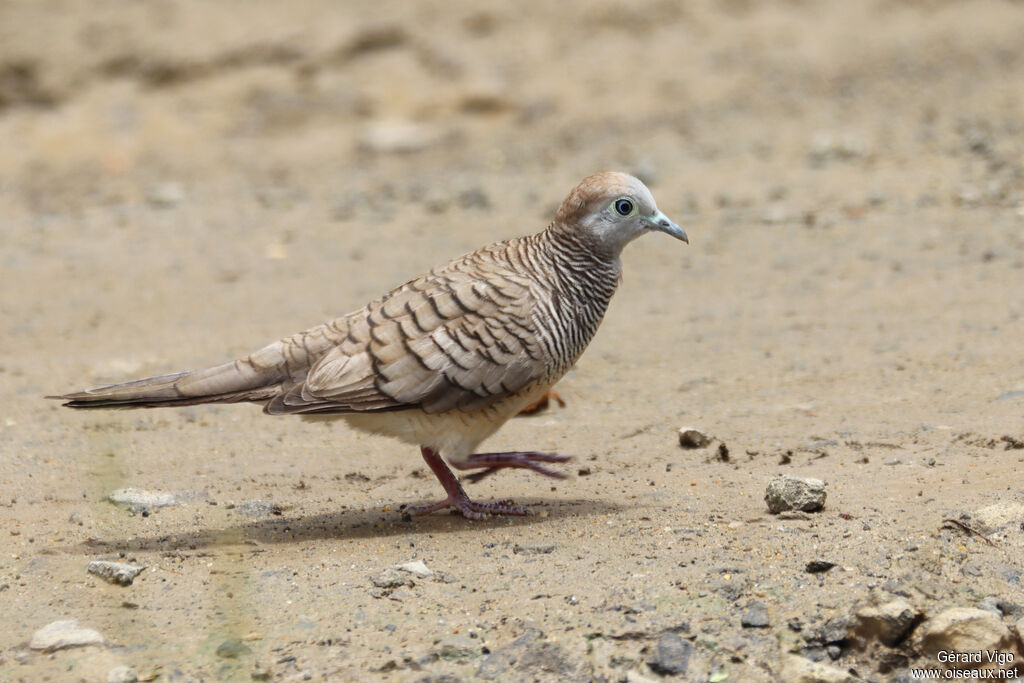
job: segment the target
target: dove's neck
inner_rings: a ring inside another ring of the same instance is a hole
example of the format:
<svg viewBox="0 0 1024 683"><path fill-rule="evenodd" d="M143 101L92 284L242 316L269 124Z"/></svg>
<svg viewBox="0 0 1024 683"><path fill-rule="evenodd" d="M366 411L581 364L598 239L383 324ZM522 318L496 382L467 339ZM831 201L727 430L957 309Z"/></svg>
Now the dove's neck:
<svg viewBox="0 0 1024 683"><path fill-rule="evenodd" d="M617 254L602 255L594 250L584 241L569 233L549 229L536 237L546 242L543 251L550 260L550 299L547 305L539 307L537 314L545 319L543 324L565 342L559 357L567 369L572 365L590 341L597 329L621 278L621 263Z"/></svg>

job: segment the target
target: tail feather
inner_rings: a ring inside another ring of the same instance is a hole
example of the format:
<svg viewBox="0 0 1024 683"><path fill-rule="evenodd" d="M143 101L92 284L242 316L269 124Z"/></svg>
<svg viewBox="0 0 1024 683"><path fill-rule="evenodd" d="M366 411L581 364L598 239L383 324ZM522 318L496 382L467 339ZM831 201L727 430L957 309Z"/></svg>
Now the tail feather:
<svg viewBox="0 0 1024 683"><path fill-rule="evenodd" d="M167 374L89 389L84 391L46 397L66 401L63 405L72 408L126 408L182 406L206 403L264 402L279 393L284 379L281 372L274 368L257 368L245 361L234 361L216 367Z"/></svg>

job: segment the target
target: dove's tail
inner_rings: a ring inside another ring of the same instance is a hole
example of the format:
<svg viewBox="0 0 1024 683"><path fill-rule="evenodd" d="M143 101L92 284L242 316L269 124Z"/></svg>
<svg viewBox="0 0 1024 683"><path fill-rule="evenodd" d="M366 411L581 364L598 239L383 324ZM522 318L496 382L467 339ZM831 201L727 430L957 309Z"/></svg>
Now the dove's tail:
<svg viewBox="0 0 1024 683"><path fill-rule="evenodd" d="M206 403L226 403L266 401L279 393L285 377L277 368L257 368L248 360L234 361L218 366L145 378L123 383L109 385L67 394L47 397L67 401L62 405L73 408L129 408L182 406Z"/></svg>

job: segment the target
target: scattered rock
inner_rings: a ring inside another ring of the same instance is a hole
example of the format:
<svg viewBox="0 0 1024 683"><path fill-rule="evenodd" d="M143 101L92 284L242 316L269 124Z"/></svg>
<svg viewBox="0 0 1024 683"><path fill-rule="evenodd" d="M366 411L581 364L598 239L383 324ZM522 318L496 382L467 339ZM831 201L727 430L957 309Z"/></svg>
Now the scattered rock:
<svg viewBox="0 0 1024 683"><path fill-rule="evenodd" d="M820 560L813 560L807 563L805 570L808 573L824 573L836 566L836 564L828 561L818 559Z"/></svg>
<svg viewBox="0 0 1024 683"><path fill-rule="evenodd" d="M847 132L841 133L824 132L816 134L812 139L810 147L809 160L813 166L821 166L832 161L850 161L867 156L869 151L865 142L856 135Z"/></svg>
<svg viewBox="0 0 1024 683"><path fill-rule="evenodd" d="M481 653L479 643L465 636L453 636L444 639L440 642L436 650L437 655L441 660L448 661L462 661L479 656Z"/></svg>
<svg viewBox="0 0 1024 683"><path fill-rule="evenodd" d="M88 573L95 575L110 583L116 584L122 586L128 586L132 584L135 577L143 571L145 567L118 562L99 560L95 560L90 562L87 568Z"/></svg>
<svg viewBox="0 0 1024 683"><path fill-rule="evenodd" d="M1023 655L1017 650L1018 640L998 615L976 608L957 607L948 609L929 619L918 630L918 641L920 649L933 660L940 651L967 653L985 651L1014 652L1016 657ZM959 663L958 668L976 668L972 665L986 662Z"/></svg>
<svg viewBox="0 0 1024 683"><path fill-rule="evenodd" d="M240 640L236 639L228 639L220 644L215 652L218 657L229 659L235 659L241 656L251 654L252 650L244 643Z"/></svg>
<svg viewBox="0 0 1024 683"><path fill-rule="evenodd" d="M776 477L770 481L766 489L765 500L770 512L776 513L788 510L799 510L807 512L813 512L823 509L826 498L825 484L822 480L813 478L805 478L784 474Z"/></svg>
<svg viewBox="0 0 1024 683"><path fill-rule="evenodd" d="M663 675L681 675L686 673L690 658L695 649L693 643L684 639L676 633L668 632L660 637L656 646L654 658L648 662L648 666L656 673Z"/></svg>
<svg viewBox="0 0 1024 683"><path fill-rule="evenodd" d="M679 445L684 448L693 449L706 447L711 441L710 437L696 428L690 427L684 427L679 429Z"/></svg>
<svg viewBox="0 0 1024 683"><path fill-rule="evenodd" d="M774 204L765 209L761 216L761 222L767 225L775 225L787 223L793 219L793 213L788 207L778 204Z"/></svg>
<svg viewBox="0 0 1024 683"><path fill-rule="evenodd" d="M100 633L92 629L82 627L75 619L55 621L41 628L34 633L29 644L30 649L51 652L68 648L92 645L100 645L105 642Z"/></svg>
<svg viewBox="0 0 1024 683"><path fill-rule="evenodd" d="M546 544L522 545L516 544L513 548L514 554L530 555L549 554L555 550L556 546L555 544Z"/></svg>
<svg viewBox="0 0 1024 683"><path fill-rule="evenodd" d="M155 184L149 187L146 192L146 199L149 204L158 208L173 208L185 200L186 196L185 189L180 183L174 182L165 182Z"/></svg>
<svg viewBox="0 0 1024 683"><path fill-rule="evenodd" d="M138 679L137 673L131 668L125 665L121 665L113 668L108 673L106 679L106 683L137 683Z"/></svg>
<svg viewBox="0 0 1024 683"><path fill-rule="evenodd" d="M542 633L537 629L529 629L526 633L508 645L493 652L484 659L476 673L477 678L486 680L505 679L505 674L511 670L526 674L547 674L543 680L564 680L575 679L590 680L585 671L580 673L578 665L572 662L563 648L557 644L542 639Z"/></svg>
<svg viewBox="0 0 1024 683"><path fill-rule="evenodd" d="M188 495L156 491L150 491L134 488L122 488L112 492L107 496L107 500L116 505L126 507L134 514L147 513L153 509L173 506Z"/></svg>
<svg viewBox="0 0 1024 683"><path fill-rule="evenodd" d="M371 576L370 579L374 586L385 589L392 589L404 586L415 586L414 580L410 577L408 572L404 572L394 568L388 568Z"/></svg>
<svg viewBox="0 0 1024 683"><path fill-rule="evenodd" d="M741 626L745 628L766 628L770 626L770 621L767 606L758 600L750 604L747 611L741 618Z"/></svg>
<svg viewBox="0 0 1024 683"><path fill-rule="evenodd" d="M426 566L424 562L420 560L415 560L395 565L395 568L402 571L410 573L421 578L428 578L434 575L434 572Z"/></svg>
<svg viewBox="0 0 1024 683"><path fill-rule="evenodd" d="M279 505L269 501L257 500L255 501L247 501L237 505L234 509L236 513L244 516L253 517L269 515L281 515L284 509Z"/></svg>
<svg viewBox="0 0 1024 683"><path fill-rule="evenodd" d="M408 121L391 119L371 122L365 129L359 139L359 145L364 150L380 154L406 154L420 151L439 141L441 137L438 131L429 126Z"/></svg>
<svg viewBox="0 0 1024 683"><path fill-rule="evenodd" d="M982 610L991 612L1002 616L1002 612L998 605L996 598L990 596L979 601L977 608Z"/></svg>
<svg viewBox="0 0 1024 683"><path fill-rule="evenodd" d="M887 646L894 647L903 641L912 631L922 617L921 612L904 599L900 598L878 606L866 606L857 610L855 615L854 634L865 642L877 640Z"/></svg>
<svg viewBox="0 0 1024 683"><path fill-rule="evenodd" d="M790 683L854 683L861 680L838 668L812 661L800 656L789 654L783 660L778 679Z"/></svg>
<svg viewBox="0 0 1024 683"><path fill-rule="evenodd" d="M842 648L849 643L854 621L853 616L846 614L840 614L831 617L822 624L814 628L808 628L803 631L803 640L810 645L801 651L808 657L816 661L822 660L826 654L834 659L841 653Z"/></svg>
<svg viewBox="0 0 1024 683"><path fill-rule="evenodd" d="M729 450L726 444L724 442L719 444L716 453L716 459L721 462L729 462L730 456Z"/></svg>

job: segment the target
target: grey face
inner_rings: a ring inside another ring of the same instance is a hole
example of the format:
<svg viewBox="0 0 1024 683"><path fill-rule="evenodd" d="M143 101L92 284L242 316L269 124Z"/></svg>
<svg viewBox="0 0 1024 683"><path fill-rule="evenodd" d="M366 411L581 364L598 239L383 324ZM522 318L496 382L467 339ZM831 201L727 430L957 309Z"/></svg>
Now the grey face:
<svg viewBox="0 0 1024 683"><path fill-rule="evenodd" d="M598 199L589 205L590 211L582 220L582 227L592 233L602 245L616 255L632 240L649 231L661 231L688 243L687 236L683 229L668 218L658 209L651 193L638 179L622 174L615 174L614 180L619 182L609 183Z"/></svg>

